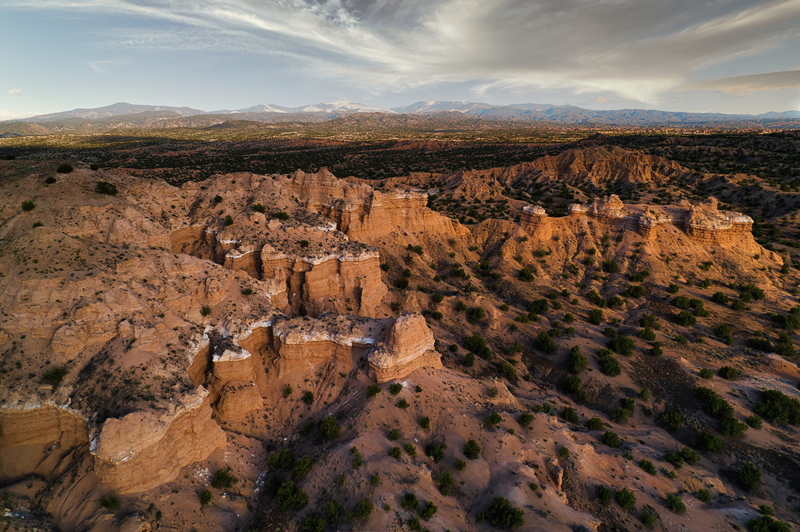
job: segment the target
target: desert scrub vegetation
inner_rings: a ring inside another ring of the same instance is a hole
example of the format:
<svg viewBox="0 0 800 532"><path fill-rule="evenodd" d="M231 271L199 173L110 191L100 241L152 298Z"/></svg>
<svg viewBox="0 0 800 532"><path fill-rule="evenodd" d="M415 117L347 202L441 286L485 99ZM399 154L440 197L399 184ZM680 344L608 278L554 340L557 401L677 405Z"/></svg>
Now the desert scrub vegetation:
<svg viewBox="0 0 800 532"><path fill-rule="evenodd" d="M524 525L524 511L513 506L509 500L503 497L495 497L489 507L478 515L478 521L487 520L493 525L500 526L511 529Z"/></svg>

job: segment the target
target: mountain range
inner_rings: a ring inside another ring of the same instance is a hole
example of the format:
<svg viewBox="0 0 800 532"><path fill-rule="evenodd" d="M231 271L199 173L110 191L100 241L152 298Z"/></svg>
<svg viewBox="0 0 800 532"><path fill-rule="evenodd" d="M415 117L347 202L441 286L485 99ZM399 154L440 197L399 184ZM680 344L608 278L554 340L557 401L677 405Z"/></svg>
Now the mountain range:
<svg viewBox="0 0 800 532"><path fill-rule="evenodd" d="M569 105L527 104L496 105L478 102L456 101L421 101L410 105L388 109L343 100L293 107L271 104L262 104L235 110L220 110L208 112L188 107L157 106L122 103L91 109L81 109L35 116L21 120L3 121L7 126L14 122L17 127L0 129L0 133L20 133L20 123L62 125L68 129L81 127L91 123L98 126L113 127L118 120L130 125L149 126L155 121L166 119L178 120L193 117L208 117L185 125L207 125L234 118L266 122L285 121L322 121L358 113L381 113L395 115L417 115L428 116L446 113L456 113L463 116L500 121L543 122L556 124L630 126L638 127L679 125L684 126L754 124L774 125L778 123L790 127L797 127L796 120L800 119L800 111L771 112L758 115L676 112L642 109L594 110ZM37 134L34 127L27 134Z"/></svg>

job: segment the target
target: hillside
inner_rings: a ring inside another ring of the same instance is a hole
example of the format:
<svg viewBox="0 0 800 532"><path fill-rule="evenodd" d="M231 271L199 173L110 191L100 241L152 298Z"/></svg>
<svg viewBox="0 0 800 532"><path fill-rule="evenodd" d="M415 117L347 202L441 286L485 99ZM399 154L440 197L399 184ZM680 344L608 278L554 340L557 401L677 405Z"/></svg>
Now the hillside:
<svg viewBox="0 0 800 532"><path fill-rule="evenodd" d="M63 160L42 156L0 160L0 186L7 200L0 209L0 483L9 528L49 530L498 530L503 522L523 530L721 530L778 524L797 530L800 407L796 358L800 279L791 250L763 241L765 225L739 207L738 193L758 179L702 172L660 155L595 139L515 164L440 172L420 171L373 179L337 176L326 168L267 174L233 171L167 183L156 168L71 161L74 172L56 172ZM408 153L447 151L450 145L404 145ZM123 145L107 156L123 161L134 153ZM794 214L787 216L781 231L797 230ZM181 160L177 144L161 160ZM793 197L784 201L788 212L797 213ZM376 120L367 113L346 120Z"/></svg>

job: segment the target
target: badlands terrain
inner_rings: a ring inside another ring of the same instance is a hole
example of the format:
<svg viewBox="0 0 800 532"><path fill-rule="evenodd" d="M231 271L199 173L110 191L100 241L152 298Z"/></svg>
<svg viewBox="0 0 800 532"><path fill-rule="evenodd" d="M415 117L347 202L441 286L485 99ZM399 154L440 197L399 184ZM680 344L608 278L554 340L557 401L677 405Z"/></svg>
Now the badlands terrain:
<svg viewBox="0 0 800 532"><path fill-rule="evenodd" d="M800 144L796 135L610 136L588 132L577 139L481 145L433 140L344 143L323 139L281 141L116 138L0 140L0 489L2 530L127 531L538 530L784 531L800 529L800 379L796 351L800 325L798 231Z"/></svg>

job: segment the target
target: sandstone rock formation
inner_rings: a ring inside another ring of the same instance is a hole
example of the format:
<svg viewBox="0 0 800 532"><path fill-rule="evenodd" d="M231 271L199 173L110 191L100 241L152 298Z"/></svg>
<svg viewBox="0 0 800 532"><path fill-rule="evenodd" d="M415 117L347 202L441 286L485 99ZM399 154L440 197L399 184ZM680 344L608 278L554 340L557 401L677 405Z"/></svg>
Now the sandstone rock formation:
<svg viewBox="0 0 800 532"><path fill-rule="evenodd" d="M466 230L454 221L426 208L427 194L422 192L400 191L387 193L376 191L367 185L349 183L337 179L325 168L314 174L308 174L301 171L296 171L288 185L289 190L303 201L309 210L320 213L335 221L339 230L347 234L351 240L373 243L393 232L424 232L428 234L439 234L456 235L465 234Z"/></svg>
<svg viewBox="0 0 800 532"><path fill-rule="evenodd" d="M386 336L368 356L371 372L375 379L380 383L402 378L418 368L425 367L441 368L440 356L434 350L434 338L423 317L419 315L404 314L397 318Z"/></svg>
<svg viewBox="0 0 800 532"><path fill-rule="evenodd" d="M224 445L226 436L222 430L211 418L212 411L208 399L208 392L200 386L194 393L184 396L178 405L162 413L134 412L120 419L110 419L106 421L94 445L95 475L121 493L132 493L146 490L174 479L183 466L204 459L216 448Z"/></svg>

